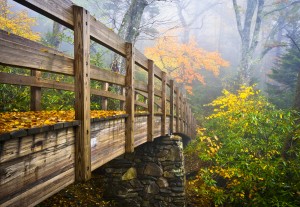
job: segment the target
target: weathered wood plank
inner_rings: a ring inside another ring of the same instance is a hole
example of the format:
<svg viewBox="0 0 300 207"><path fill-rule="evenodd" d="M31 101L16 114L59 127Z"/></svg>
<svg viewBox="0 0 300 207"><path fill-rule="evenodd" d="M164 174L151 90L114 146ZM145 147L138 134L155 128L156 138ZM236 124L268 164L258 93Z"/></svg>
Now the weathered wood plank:
<svg viewBox="0 0 300 207"><path fill-rule="evenodd" d="M180 103L179 101L180 110L179 115L180 113L180 129L179 130L182 134L183 132L183 99L181 91L179 93L179 97Z"/></svg>
<svg viewBox="0 0 300 207"><path fill-rule="evenodd" d="M0 83L29 86L47 88L51 88L61 90L75 91L75 87L74 84L65 83L52 80L46 80L39 78L38 79L32 76L28 76L18 75L0 72ZM91 89L91 94L92 94L108 98L110 98L124 101L125 100L125 96L116 94L108 91L104 91L96 89Z"/></svg>
<svg viewBox="0 0 300 207"><path fill-rule="evenodd" d="M30 110L33 111L40 111L41 109L41 87L31 87L30 90L31 90L30 101ZM41 71L31 70L31 76L32 76L37 79L41 77Z"/></svg>
<svg viewBox="0 0 300 207"><path fill-rule="evenodd" d="M140 106L144 108L146 111L148 107L148 105L149 104L145 103L139 101L135 101L135 106Z"/></svg>
<svg viewBox="0 0 300 207"><path fill-rule="evenodd" d="M127 112L128 116L126 119L126 130L125 147L125 151L129 153L134 151L134 90L134 79L135 61L135 57L133 45L130 43L126 43L126 74L125 78L126 98L126 114Z"/></svg>
<svg viewBox="0 0 300 207"><path fill-rule="evenodd" d="M148 123L147 141L148 141L152 142L154 137L153 129L154 125L154 63L152 60L148 60L148 98L148 110L149 114L148 119Z"/></svg>
<svg viewBox="0 0 300 207"><path fill-rule="evenodd" d="M74 146L57 145L57 146L35 153L30 154L27 156L4 163L1 163L1 168L4 170L1 174L1 182L2 180L0 191L0 204L7 199L10 199L16 196L19 192L25 191L29 186L35 185L40 180L45 178L58 171L62 168L68 166L74 166Z"/></svg>
<svg viewBox="0 0 300 207"><path fill-rule="evenodd" d="M125 102L126 101L122 100L120 102L120 110L124 111L125 109ZM124 87L120 90L122 90L122 96L124 96L125 98L126 91Z"/></svg>
<svg viewBox="0 0 300 207"><path fill-rule="evenodd" d="M154 125L155 127L153 131L155 132L153 132L154 134L154 138L160 137L161 135L161 115L155 115L154 120Z"/></svg>
<svg viewBox="0 0 300 207"><path fill-rule="evenodd" d="M103 110L107 110L107 107L108 101L106 97L102 97L101 104L102 107L100 108ZM103 89L104 91L108 91L109 85L108 83L104 83Z"/></svg>
<svg viewBox="0 0 300 207"><path fill-rule="evenodd" d="M114 72L102 69L92 65L90 71L91 69L91 79L101 81L107 83L109 83L124 86L125 84L125 76L119 74Z"/></svg>
<svg viewBox="0 0 300 207"><path fill-rule="evenodd" d="M180 100L179 91L178 87L175 88L176 94L176 131L178 134L179 130L180 120L179 118L180 118L179 110L180 104Z"/></svg>
<svg viewBox="0 0 300 207"><path fill-rule="evenodd" d="M170 116L166 116L166 121L165 130L166 134L170 135Z"/></svg>
<svg viewBox="0 0 300 207"><path fill-rule="evenodd" d="M48 148L54 147L57 145L66 144L70 144L74 143L74 131L72 127L71 128L58 130L59 131L50 131L50 132L27 136L19 139L11 139L6 141L2 143L2 148L0 156L0 163L2 163L26 156L32 153L35 153Z"/></svg>
<svg viewBox="0 0 300 207"><path fill-rule="evenodd" d="M74 58L75 92L75 119L81 122L80 126L76 129L75 160L75 173L77 181L88 181L91 177L91 155L90 132L90 19L89 12L81 7L75 6L73 7L74 15L74 22L77 22L74 26Z"/></svg>
<svg viewBox="0 0 300 207"><path fill-rule="evenodd" d="M14 66L44 71L60 73L60 74L73 75L73 59L50 52L52 51L47 51L47 49L43 50L35 46L37 44L31 45L32 41L26 40L24 38L24 44L19 44L14 42L8 41L10 40L0 38L0 63L5 65Z"/></svg>
<svg viewBox="0 0 300 207"><path fill-rule="evenodd" d="M92 123L91 128L92 146L91 150L91 154L92 170L94 170L101 166L107 162L113 159L121 154L125 153L125 118L120 118L118 119L105 121L97 122Z"/></svg>
<svg viewBox="0 0 300 207"><path fill-rule="evenodd" d="M148 116L138 116L140 117L135 117L135 128L134 141L135 139L134 146L136 147L146 142L147 142L147 130Z"/></svg>
<svg viewBox="0 0 300 207"><path fill-rule="evenodd" d="M74 157L74 145L75 135L73 127L39 134L20 138L11 139L4 142L1 153L0 166L1 171L0 176L0 205L10 199L14 200L14 198L20 195L20 193L25 192L29 187L38 185L54 175L59 173L61 169L67 166L71 166L73 168L75 158Z"/></svg>
<svg viewBox="0 0 300 207"><path fill-rule="evenodd" d="M126 51L125 44L125 40L124 40L111 30L103 24L95 19L94 17L91 17L91 39L100 44L106 47L123 56L125 56Z"/></svg>
<svg viewBox="0 0 300 207"><path fill-rule="evenodd" d="M161 125L162 123L161 130L161 135L164 136L166 135L166 129L165 131L166 127L166 74L164 71L162 74L162 96L161 94L162 98L162 112Z"/></svg>
<svg viewBox="0 0 300 207"><path fill-rule="evenodd" d="M51 72L68 75L74 75L73 69L74 67L74 60L71 58L66 56L60 52L35 42L0 30L0 63L5 65L14 66L38 70L40 71ZM113 72L101 69L95 66L91 66L91 79L110 83L125 86L125 77L122 75Z"/></svg>
<svg viewBox="0 0 300 207"><path fill-rule="evenodd" d="M120 100L124 101L125 99L126 98L122 95L116 94L109 91L105 91L96 89L90 89L91 93L92 94L108 98Z"/></svg>
<svg viewBox="0 0 300 207"><path fill-rule="evenodd" d="M47 198L58 192L67 186L73 183L75 179L74 172L74 168L72 168L68 170L59 174L58 175L47 180L43 180L38 184L23 192L17 196L1 204L1 206L5 207L6 206L21 206L32 207L36 205Z"/></svg>
<svg viewBox="0 0 300 207"><path fill-rule="evenodd" d="M173 129L174 123L174 80L170 80L170 133L173 133L174 131L174 127Z"/></svg>
<svg viewBox="0 0 300 207"><path fill-rule="evenodd" d="M34 0L13 0L43 15L60 23L66 26L67 27L72 29L74 24L73 14L73 10L72 8L73 4L71 0L50 0L46 1Z"/></svg>

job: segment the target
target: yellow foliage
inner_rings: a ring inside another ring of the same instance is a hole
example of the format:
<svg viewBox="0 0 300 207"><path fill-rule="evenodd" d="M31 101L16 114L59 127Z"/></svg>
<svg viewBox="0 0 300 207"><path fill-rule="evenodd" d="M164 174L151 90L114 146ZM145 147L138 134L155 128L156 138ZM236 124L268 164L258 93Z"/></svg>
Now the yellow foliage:
<svg viewBox="0 0 300 207"><path fill-rule="evenodd" d="M215 107L214 112L211 116L207 117L207 119L211 119L221 117L225 117L233 124L238 121L243 117L237 116L234 115L238 114L248 113L259 114L261 109L266 106L267 102L252 100L252 96L253 97L260 92L259 91L255 91L253 87L252 86L248 86L242 85L240 89L237 92L237 94L234 94L224 89L222 92L224 96L221 96L206 106L211 106ZM245 126L245 128L248 124L246 121Z"/></svg>
<svg viewBox="0 0 300 207"><path fill-rule="evenodd" d="M25 11L15 12L11 11L12 6L8 5L7 5L5 1L0 1L0 29L17 35L31 40L36 41L40 40L40 34L32 31L31 27L36 25L36 19L28 16L28 13Z"/></svg>
<svg viewBox="0 0 300 207"><path fill-rule="evenodd" d="M59 122L70 122L75 120L75 111L30 111L28 112L12 112L0 113L0 134L9 132L21 129L36 127L40 127L44 125L51 125L55 124ZM112 111L96 110L91 112L91 118L104 118L106 117L120 115L126 113L123 111Z"/></svg>

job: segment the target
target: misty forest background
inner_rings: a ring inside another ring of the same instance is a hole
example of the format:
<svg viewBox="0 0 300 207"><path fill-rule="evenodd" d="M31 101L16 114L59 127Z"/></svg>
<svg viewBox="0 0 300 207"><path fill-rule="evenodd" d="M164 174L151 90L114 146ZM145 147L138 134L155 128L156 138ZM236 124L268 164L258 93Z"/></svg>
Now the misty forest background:
<svg viewBox="0 0 300 207"><path fill-rule="evenodd" d="M299 140L300 130L299 126L300 94L300 0L213 0L207 1L201 0L72 0L75 4L85 7L95 17L128 42L132 43L172 77L187 91L187 96L199 125L198 136L188 147L186 151L187 172L190 176L186 186L189 205L194 206L300 206L300 170ZM73 57L73 35L71 30L10 0L0 0L0 29L16 34L54 48ZM29 87L0 84L0 112L30 111L30 91ZM91 46L91 60L92 64L124 75L124 58L93 42ZM49 89L42 89L42 110L72 110L74 102L74 92ZM9 67L0 65L0 72L30 75L30 70ZM66 82L73 82L71 77L42 73L43 78ZM102 109L100 97L91 96L91 109ZM147 81L146 73L138 68L134 78ZM120 110L118 102L109 99L108 110ZM119 87L110 84L109 91L121 92ZM91 82L93 88L105 88L104 84Z"/></svg>

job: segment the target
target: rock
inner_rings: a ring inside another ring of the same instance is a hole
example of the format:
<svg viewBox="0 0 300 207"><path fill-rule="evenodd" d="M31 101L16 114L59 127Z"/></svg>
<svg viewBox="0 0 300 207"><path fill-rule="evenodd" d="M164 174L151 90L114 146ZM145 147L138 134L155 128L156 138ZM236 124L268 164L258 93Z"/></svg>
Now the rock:
<svg viewBox="0 0 300 207"><path fill-rule="evenodd" d="M170 138L171 140L182 141L182 138L180 136L176 135L172 135Z"/></svg>
<svg viewBox="0 0 300 207"><path fill-rule="evenodd" d="M122 177L123 182L124 181L131 180L137 178L137 173L136 168L132 167L131 168L130 167Z"/></svg>
<svg viewBox="0 0 300 207"><path fill-rule="evenodd" d="M163 174L165 178L173 178L174 176L174 174L170 172L165 171Z"/></svg>
<svg viewBox="0 0 300 207"><path fill-rule="evenodd" d="M171 188L173 192L177 192L181 193L184 192L184 187L174 187L172 188Z"/></svg>
<svg viewBox="0 0 300 207"><path fill-rule="evenodd" d="M158 158L162 158L166 156L169 152L169 150L164 150L160 151L157 155Z"/></svg>
<svg viewBox="0 0 300 207"><path fill-rule="evenodd" d="M135 179L134 179L130 181L130 185L134 188L139 189L143 187L143 186L139 180Z"/></svg>
<svg viewBox="0 0 300 207"><path fill-rule="evenodd" d="M161 177L163 175L163 171L162 168L157 165L158 164L152 163L148 163L145 168L144 173L144 175L147 175L157 177Z"/></svg>
<svg viewBox="0 0 300 207"><path fill-rule="evenodd" d="M149 194L158 194L159 192L159 188L157 184L153 182L154 183L152 183L146 187L146 188L145 192Z"/></svg>
<svg viewBox="0 0 300 207"><path fill-rule="evenodd" d="M162 177L160 178L156 181L157 185L161 188L165 188L169 187L169 183L168 182L165 178Z"/></svg>
<svg viewBox="0 0 300 207"><path fill-rule="evenodd" d="M177 147L172 147L170 150L170 152L167 157L166 160L175 161L180 161L181 159L181 153L179 148Z"/></svg>

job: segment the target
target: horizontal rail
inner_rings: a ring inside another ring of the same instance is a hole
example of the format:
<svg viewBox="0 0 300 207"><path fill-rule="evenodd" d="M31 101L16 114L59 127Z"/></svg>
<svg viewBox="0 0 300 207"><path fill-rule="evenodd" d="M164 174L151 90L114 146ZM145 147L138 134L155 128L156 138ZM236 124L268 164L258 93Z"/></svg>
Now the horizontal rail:
<svg viewBox="0 0 300 207"><path fill-rule="evenodd" d="M36 0L14 0L17 2L51 19L60 23L68 28L73 29L74 27L72 6L75 5L69 0L65 0L45 1L47 2ZM100 44L125 57L126 53L125 48L125 40L116 35L112 30L108 28L102 23L98 21L92 16L90 20L91 26L91 39ZM147 58L140 52L136 50L136 63L144 69L147 70ZM157 66L155 69L155 76L161 80L162 75L161 71Z"/></svg>
<svg viewBox="0 0 300 207"><path fill-rule="evenodd" d="M75 89L74 84L67 83L55 81L53 80L46 80L41 78L37 78L33 76L29 76L19 75L7 73L0 72L0 83L15 85L30 86L45 88L49 88L54 89L72 91L73 93ZM125 101L125 97L111 92L92 88L91 90L91 94L96 95L103 97L114 99L118 100Z"/></svg>
<svg viewBox="0 0 300 207"><path fill-rule="evenodd" d="M28 40L6 32L0 31L0 64L10 66L32 69L31 76L18 75L0 72L0 83L31 86L31 103L33 110L39 110L38 106L41 95L41 88L51 88L71 91L75 91L75 116L80 123L74 135L76 139L74 152L75 162L75 170L76 180L82 181L90 179L91 173L91 132L89 112L90 106L90 94L102 96L102 107L107 109L107 98L119 100L121 110L125 106L127 115L123 123L126 130L124 131L125 139L120 139L113 144L120 145L125 144L125 148L119 151L119 154L133 151L135 142L134 133L136 121L134 114L134 105L149 109L144 118L148 125L143 131L145 140L151 141L153 136L165 136L168 131L173 128L175 116L176 120L176 132L191 135L195 122L183 92L179 90L179 86L172 80L139 51L100 22L90 15L88 11L73 4L71 0L49 0L45 1L35 0L14 0L17 2L69 28L74 30L74 58L68 57L62 53L38 43ZM126 76L122 75L90 65L90 39L125 58L126 66ZM43 79L38 71L74 76L74 83L66 83ZM133 79L137 65L148 73L148 84ZM104 90L95 89L90 87L90 80L100 81L104 83ZM110 83L120 86L122 95L116 94L107 90ZM137 100L136 93L148 99L144 102ZM154 110L156 104L162 113L158 117ZM162 124L161 131L156 128L157 121ZM94 166L101 165L102 159L98 159ZM99 152L103 152L105 146L99 145ZM155 77L162 82L154 82ZM170 107L170 115L166 114ZM153 83L161 85L156 87ZM174 110L176 106L176 117Z"/></svg>

